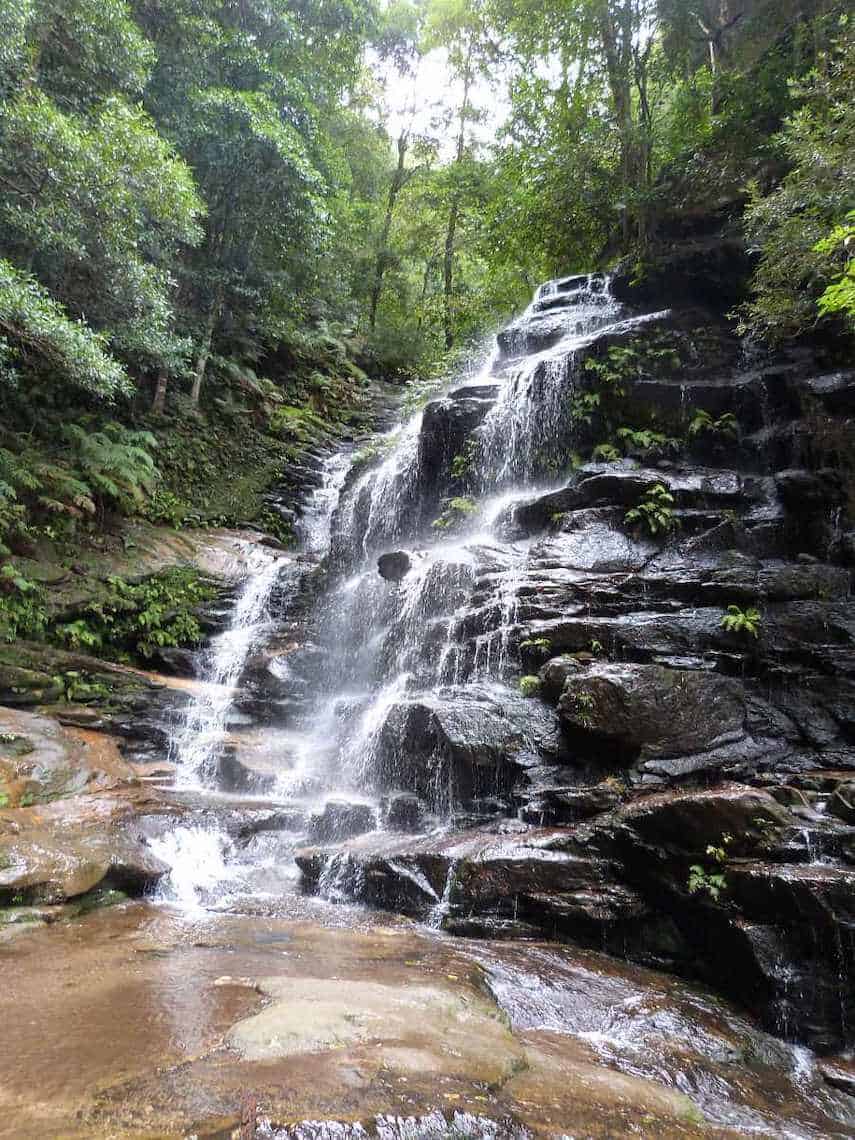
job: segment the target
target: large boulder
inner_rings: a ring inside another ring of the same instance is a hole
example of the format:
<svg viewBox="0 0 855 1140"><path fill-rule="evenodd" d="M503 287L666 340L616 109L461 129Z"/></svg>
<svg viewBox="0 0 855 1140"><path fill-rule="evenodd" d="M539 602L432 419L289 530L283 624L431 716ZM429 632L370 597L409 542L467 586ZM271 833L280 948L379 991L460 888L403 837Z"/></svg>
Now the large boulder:
<svg viewBox="0 0 855 1140"><path fill-rule="evenodd" d="M20 808L13 811L0 811L0 904L60 903L83 895L99 887L116 888L130 894L141 894L153 888L169 869L153 853L130 823L131 800L97 796L76 796L70 800L57 802L38 808Z"/></svg>
<svg viewBox="0 0 855 1140"><path fill-rule="evenodd" d="M475 695L460 693L444 699L428 694L398 703L391 708L381 730L374 760L373 781L383 789L399 788L414 792L426 800L433 810L448 811L452 807L483 796L503 796L511 790L517 770L513 757L523 748L523 733L499 705Z"/></svg>
<svg viewBox="0 0 855 1140"><path fill-rule="evenodd" d="M558 705L560 718L575 729L612 740L626 753L643 761L709 751L744 736L745 705L742 687L738 682L711 672L668 669L657 665L645 665L596 663L580 676L569 676Z"/></svg>
<svg viewBox="0 0 855 1140"><path fill-rule="evenodd" d="M721 844L723 836L732 836L728 856L753 851L760 845L768 845L782 830L793 826L796 822L788 810L766 791L738 784L728 784L711 790L660 794L645 798L624 808L621 812L621 823L629 828L645 842L660 848L702 856L707 846Z"/></svg>
<svg viewBox="0 0 855 1140"><path fill-rule="evenodd" d="M378 559L378 572L383 579L394 582L401 582L411 569L411 559L407 551L395 551L382 554Z"/></svg>
<svg viewBox="0 0 855 1140"><path fill-rule="evenodd" d="M309 833L312 841L318 843L330 843L339 842L374 829L376 821L374 811L370 805L363 803L355 803L343 800L329 800L321 811L313 815L310 820Z"/></svg>

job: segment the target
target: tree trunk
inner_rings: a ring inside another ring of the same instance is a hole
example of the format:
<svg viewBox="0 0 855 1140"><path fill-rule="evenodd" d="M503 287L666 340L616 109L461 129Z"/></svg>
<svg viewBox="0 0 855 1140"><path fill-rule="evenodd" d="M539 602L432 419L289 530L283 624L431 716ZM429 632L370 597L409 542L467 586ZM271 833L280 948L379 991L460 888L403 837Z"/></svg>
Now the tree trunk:
<svg viewBox="0 0 855 1140"><path fill-rule="evenodd" d="M610 0L601 0L598 20L600 36L604 51L610 93L619 135L621 176L625 193L630 192L636 188L637 180L632 92L632 53L633 47L632 0L623 0L616 14L612 9ZM622 231L625 245L629 245L632 229L632 216L629 206L625 202L622 220Z"/></svg>
<svg viewBox="0 0 855 1140"><path fill-rule="evenodd" d="M165 401L167 392L168 378L166 370L162 367L157 374L155 390L152 405L152 412L156 414L163 414L165 409Z"/></svg>
<svg viewBox="0 0 855 1140"><path fill-rule="evenodd" d="M377 312L382 292L389 238L397 199L405 182L405 162L409 144L409 132L403 130L397 141L398 161L389 189L385 215L376 262L370 301L369 325L372 333L375 329Z"/></svg>
<svg viewBox="0 0 855 1140"><path fill-rule="evenodd" d="M218 290L213 300L206 321L204 336L196 362L193 381L190 395L191 403L194 408L198 407L202 385L212 345L214 332L219 315L221 303L221 294Z"/></svg>
<svg viewBox="0 0 855 1140"><path fill-rule="evenodd" d="M454 341L453 308L452 304L454 275L454 251L456 232L459 219L461 200L461 189L458 182L452 186L452 194L445 240L443 270L444 322L445 349L449 350L453 347ZM459 127L455 161L453 170L458 174L464 156L465 146L465 126L469 111L469 102L472 79L472 63L473 47L471 39L468 46L463 78L464 84L459 116Z"/></svg>

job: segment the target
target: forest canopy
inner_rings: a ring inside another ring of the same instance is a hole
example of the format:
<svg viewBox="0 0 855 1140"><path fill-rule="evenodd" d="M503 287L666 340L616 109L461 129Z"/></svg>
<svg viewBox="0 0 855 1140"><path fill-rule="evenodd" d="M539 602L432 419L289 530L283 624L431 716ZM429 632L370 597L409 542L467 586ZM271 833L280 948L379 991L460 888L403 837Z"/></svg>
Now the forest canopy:
<svg viewBox="0 0 855 1140"><path fill-rule="evenodd" d="M853 28L847 3L831 0L141 0L0 0L0 536L52 512L72 518L120 502L120 494L99 499L82 475L80 448L61 428L67 419L110 430L110 463L118 470L159 415L189 423L214 402L252 396L275 405L276 425L305 431L304 413L324 419L357 398L366 373L397 379L435 375L472 351L548 277L628 261L642 275L658 244L701 219L728 220L747 240L756 262L753 292L737 315L746 334L775 342L827 325L852 332L855 139Z"/></svg>

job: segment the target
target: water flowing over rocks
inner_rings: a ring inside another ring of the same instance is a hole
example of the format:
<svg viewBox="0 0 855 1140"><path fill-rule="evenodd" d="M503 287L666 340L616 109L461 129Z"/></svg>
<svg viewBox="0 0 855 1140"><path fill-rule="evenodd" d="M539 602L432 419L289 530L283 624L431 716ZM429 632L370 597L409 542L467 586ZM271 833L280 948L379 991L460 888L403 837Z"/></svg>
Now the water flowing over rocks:
<svg viewBox="0 0 855 1140"><path fill-rule="evenodd" d="M54 685L48 666L0 660L0 686L18 719L0 763L17 805L0 809L1 901L49 910L98 891L157 894L163 934L136 928L129 908L92 918L208 989L204 1008L177 1012L193 1058L153 1035L156 1064L135 1068L86 1108L85 1126L137 1128L139 1104L150 1105L155 1132L236 1126L235 1108L250 1087L261 1090L268 1137L628 1135L641 1119L652 1136L846 1136L853 1126L851 1060L855 1019L855 626L851 489L836 460L855 382L803 349L752 358L698 289L642 288L597 273L545 283L481 369L456 381L366 454L322 453L293 478L306 492L294 512L302 550L292 554L258 544L249 572L209 614L207 646L191 659L166 655L171 683L104 665L117 693L108 709L64 708L64 734L33 712ZM109 773L83 760L76 731L123 740ZM81 940L73 961L115 960ZM208 934L185 936L178 915L207 925ZM155 968L143 957L138 971L150 984ZM45 1119L30 1105L34 1136Z"/></svg>
<svg viewBox="0 0 855 1140"><path fill-rule="evenodd" d="M362 789L416 795L437 821L476 828L470 835L405 839L381 832L298 855L307 889L322 889L333 870L337 891L468 933L565 937L712 981L747 1003L772 1029L832 1050L850 1039L853 926L844 906L851 874L846 772L855 766L852 709L855 705L851 570L842 528L844 493L840 474L805 452L805 429L819 399L845 410L846 377L822 380L804 352L743 364L742 347L719 318L672 295L678 309L638 314L620 304L607 278L566 279L540 289L529 311L500 335L493 368L432 403L405 433L408 444L344 494L333 521L333 549L369 551L379 538L359 518L384 518L382 537L410 536L420 577L385 600L398 611L378 622L358 577L349 581L361 660L350 678L365 677L369 646L374 683L387 685L345 753ZM623 422L656 425L629 438L624 457L580 464L556 483L557 460L599 442L596 414L573 411L588 392L607 400L611 383ZM668 530L656 534L624 517L657 487L668 493ZM814 866L827 904L821 929L807 916L798 887ZM721 621L729 606L760 611L753 631L729 631ZM717 868L707 849L722 850L722 890L707 889ZM824 790L803 797L798 783L814 772ZM788 920L774 920L774 900L786 896ZM527 674L529 700L515 691L519 674ZM617 378L612 360L631 361ZM703 875L689 891L692 866Z"/></svg>

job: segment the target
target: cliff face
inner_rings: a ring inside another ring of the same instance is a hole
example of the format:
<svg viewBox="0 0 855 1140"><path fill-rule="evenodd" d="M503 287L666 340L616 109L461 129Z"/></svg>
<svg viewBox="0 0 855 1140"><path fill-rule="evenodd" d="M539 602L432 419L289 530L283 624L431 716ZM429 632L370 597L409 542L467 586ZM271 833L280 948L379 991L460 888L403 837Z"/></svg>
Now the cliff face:
<svg viewBox="0 0 855 1140"><path fill-rule="evenodd" d="M500 334L492 371L428 406L410 445L411 463L384 465L387 511L378 524L377 480L352 487L334 526L333 553L346 562L356 528L366 549L423 543L431 517L466 546L466 556L434 558L447 594L422 610L423 662L366 750L365 780L394 805L387 830L299 856L309 890L333 878L360 899L433 919L464 935L565 938L712 982L753 1009L768 1027L828 1052L845 1044L855 1020L855 615L851 592L855 547L855 370L830 367L827 350L801 346L771 356L741 342L720 310L738 296L745 258L737 247L704 253L693 238L648 280L572 278L543 286L528 313ZM459 830L439 838L392 834L393 827L418 829L421 814L411 805L396 824L402 792L454 821ZM466 518L488 493L506 495L491 514L492 541L468 539ZM720 290L704 273L710 264L731 286Z"/></svg>

